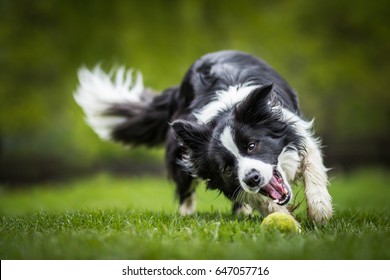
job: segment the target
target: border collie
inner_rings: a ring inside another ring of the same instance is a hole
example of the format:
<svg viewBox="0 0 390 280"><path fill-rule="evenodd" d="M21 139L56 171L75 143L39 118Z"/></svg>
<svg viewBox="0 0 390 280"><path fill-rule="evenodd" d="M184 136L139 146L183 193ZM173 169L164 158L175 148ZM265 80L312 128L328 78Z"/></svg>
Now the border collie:
<svg viewBox="0 0 390 280"><path fill-rule="evenodd" d="M165 143L166 147L166 163L169 175L175 183L180 205L180 212L185 215L195 213L195 179L205 180L208 189L217 189L233 202L233 213L249 213L253 210L257 210L264 216L274 212L289 212L287 205L293 196L290 184L299 178L303 181L308 212L308 217L318 223L325 223L332 215L331 198L327 190L328 180L321 153L319 140L313 136L312 122L307 122L301 117L297 94L278 73L263 61L248 54L236 51L221 51L204 55L191 66L180 85L167 89L158 95L144 88L141 74L137 73L135 81L131 70L126 71L123 67L108 75L96 66L92 71L82 67L78 73L80 83L74 95L76 101L84 110L87 122L102 139L114 141L133 146L141 145L154 146Z"/></svg>

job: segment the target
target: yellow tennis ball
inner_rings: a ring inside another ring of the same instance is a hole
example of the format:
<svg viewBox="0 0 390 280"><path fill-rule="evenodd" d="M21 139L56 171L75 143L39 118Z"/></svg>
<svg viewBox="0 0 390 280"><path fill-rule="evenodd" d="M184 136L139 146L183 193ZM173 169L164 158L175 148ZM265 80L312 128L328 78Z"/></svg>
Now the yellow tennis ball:
<svg viewBox="0 0 390 280"><path fill-rule="evenodd" d="M265 217L260 226L262 230L266 231L267 232L279 232L283 234L297 233L301 232L299 223L290 215L285 213L277 212L270 214L266 217Z"/></svg>

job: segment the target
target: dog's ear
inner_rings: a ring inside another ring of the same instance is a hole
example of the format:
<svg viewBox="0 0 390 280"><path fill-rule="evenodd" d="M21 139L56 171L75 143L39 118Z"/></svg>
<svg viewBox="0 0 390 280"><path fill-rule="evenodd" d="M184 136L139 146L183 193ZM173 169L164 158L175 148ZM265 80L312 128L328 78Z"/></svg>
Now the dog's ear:
<svg viewBox="0 0 390 280"><path fill-rule="evenodd" d="M263 120L268 117L271 110L271 107L273 103L274 97L272 89L273 89L273 84L268 84L258 88L254 89L245 99L236 106L235 111L235 116L236 120L245 123L251 123Z"/></svg>
<svg viewBox="0 0 390 280"><path fill-rule="evenodd" d="M209 142L211 135L210 129L206 126L183 120L175 120L171 125L177 140L186 147L194 151L195 150L202 148Z"/></svg>

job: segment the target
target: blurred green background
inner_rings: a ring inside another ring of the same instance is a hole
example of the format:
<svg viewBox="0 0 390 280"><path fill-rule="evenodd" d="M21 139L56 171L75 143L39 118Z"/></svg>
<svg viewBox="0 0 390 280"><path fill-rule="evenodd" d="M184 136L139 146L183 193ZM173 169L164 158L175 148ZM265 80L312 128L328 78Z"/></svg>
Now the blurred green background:
<svg viewBox="0 0 390 280"><path fill-rule="evenodd" d="M59 1L0 0L0 182L7 184L20 183L69 177L102 169L133 174L147 172L163 174L162 150L137 149L130 151L119 146L101 141L84 122L82 112L73 101L73 93L77 86L77 69L83 65L92 67L99 62L106 69L122 64L143 72L145 85L160 90L179 83L191 63L205 53L225 49L238 49L261 57L270 63L300 94L301 108L308 119L315 117L317 132L323 139L327 165L341 171L363 166L389 166L390 158L389 142L390 102L390 2L383 0L363 1L359 0L329 1L248 1L208 1L204 0L134 1Z"/></svg>

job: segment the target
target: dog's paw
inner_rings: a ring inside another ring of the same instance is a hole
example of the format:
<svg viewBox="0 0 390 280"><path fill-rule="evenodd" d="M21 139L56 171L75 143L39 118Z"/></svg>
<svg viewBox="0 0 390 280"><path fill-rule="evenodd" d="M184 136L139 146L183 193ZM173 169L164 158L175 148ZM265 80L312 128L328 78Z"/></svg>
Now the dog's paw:
<svg viewBox="0 0 390 280"><path fill-rule="evenodd" d="M333 214L333 210L330 198L330 195L327 199L317 200L312 200L310 204L308 206L308 217L312 220L318 224L326 224L328 220L330 220Z"/></svg>
<svg viewBox="0 0 390 280"><path fill-rule="evenodd" d="M180 214L184 216L191 215L195 213L196 209L196 200L195 193L193 193L185 199L181 204L179 208Z"/></svg>

